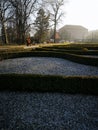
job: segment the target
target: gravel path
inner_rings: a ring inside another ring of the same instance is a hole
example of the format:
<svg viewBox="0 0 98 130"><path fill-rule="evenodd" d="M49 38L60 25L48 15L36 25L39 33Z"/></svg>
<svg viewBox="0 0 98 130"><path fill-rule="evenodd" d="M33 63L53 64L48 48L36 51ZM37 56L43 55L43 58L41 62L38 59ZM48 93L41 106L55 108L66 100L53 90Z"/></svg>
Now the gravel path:
<svg viewBox="0 0 98 130"><path fill-rule="evenodd" d="M36 74L40 74L47 75L45 74L52 75L64 75L68 76L73 75L84 75L88 76L86 75L93 76L98 76L98 67L91 66L85 65L80 64L76 63L66 60L58 58L48 58L42 57L44 58L40 57L33 57L31 58L23 58L9 59L1 61L0 62L0 73L20 73L24 74L27 73Z"/></svg>
<svg viewBox="0 0 98 130"><path fill-rule="evenodd" d="M70 95L62 93L28 93L4 92L0 92L0 130L98 130L98 96L74 95ZM66 60L57 58L36 58L32 57L34 58L24 58L10 59L2 61L0 61L0 73L31 73L36 74L63 75L83 75L98 76L98 67L83 65Z"/></svg>
<svg viewBox="0 0 98 130"><path fill-rule="evenodd" d="M6 92L0 92L0 130L48 130L98 130L98 97L94 96L74 95L67 95L63 93L24 93Z"/></svg>

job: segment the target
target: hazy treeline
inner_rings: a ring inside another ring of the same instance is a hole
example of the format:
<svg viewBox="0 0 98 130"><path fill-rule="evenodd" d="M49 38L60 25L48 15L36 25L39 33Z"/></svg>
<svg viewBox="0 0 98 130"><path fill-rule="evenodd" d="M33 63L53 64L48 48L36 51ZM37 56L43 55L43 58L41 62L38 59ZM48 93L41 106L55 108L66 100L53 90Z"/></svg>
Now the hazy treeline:
<svg viewBox="0 0 98 130"><path fill-rule="evenodd" d="M44 30L49 30L52 26L53 28L54 37L54 41L55 43L55 38L56 28L58 23L60 19L63 14L61 10L61 8L64 4L64 1L66 0L49 0L51 1L45 0L0 0L0 31L1 29L0 36L0 40L1 40L3 44L15 43L20 44L24 44L25 42L26 37L30 35L30 31L31 33L33 29L35 26L35 30L37 31L35 35L38 37L38 35L42 34L46 35L44 31L39 34L40 30L42 31L43 30L39 27L46 25L47 23L46 29ZM45 21L41 21L42 18ZM41 12L40 12L41 10L40 9L44 10ZM50 32L46 31L48 35L48 33ZM40 16L40 19L37 18ZM41 36L41 37L45 37L46 38L45 36ZM47 19L47 20L44 19L48 18ZM44 40L45 39L41 40L44 41ZM41 24L44 23L43 25ZM40 21L37 21L38 20Z"/></svg>

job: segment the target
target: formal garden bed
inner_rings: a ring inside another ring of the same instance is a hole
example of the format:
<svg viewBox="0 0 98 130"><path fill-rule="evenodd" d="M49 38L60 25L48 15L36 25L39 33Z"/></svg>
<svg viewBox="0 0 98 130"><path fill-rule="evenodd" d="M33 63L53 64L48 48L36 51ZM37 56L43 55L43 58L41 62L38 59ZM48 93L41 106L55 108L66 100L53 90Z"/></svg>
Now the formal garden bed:
<svg viewBox="0 0 98 130"><path fill-rule="evenodd" d="M51 48L45 48L41 47L38 49L30 48L19 50L11 50L0 53L1 60L0 63L1 67L0 68L0 123L0 129L12 129L16 130L19 129L23 129L23 130L27 129L31 130L32 129L37 130L35 129L44 130L49 129L54 130L54 129L58 130L63 129L97 129L98 127L97 123L98 119L98 87L98 63L97 57L95 58L88 57L75 53L71 53L72 49L67 51L64 48L60 49L52 47ZM52 62L48 63L51 58ZM88 53L88 50L84 51ZM42 61L45 59L48 61ZM79 50L73 50L76 51L81 51ZM36 75L35 71L38 72ZM48 71L46 70L48 66ZM53 63L56 62L56 65Z"/></svg>
<svg viewBox="0 0 98 130"><path fill-rule="evenodd" d="M0 84L2 84L1 88L0 89L3 90L7 90L5 89L11 90L15 90L15 91L19 90L32 91L50 91L54 92L56 91L60 92L73 93L92 94L98 95L98 88L97 90L98 82L98 75L84 75L84 76L80 74L81 75L74 76L76 75L70 76L72 75L66 76L68 75L59 75L59 74L55 76L50 75L30 74L31 75L25 74L0 74ZM83 64L85 64L97 67L98 65L98 58L96 57L87 57L85 56L68 53L60 50L58 51L52 50L52 46L50 50L46 50L42 48L42 50L34 49L36 50L29 50L17 52L18 51L14 52L1 53L1 58L2 60L7 59L21 58L26 57L44 57L61 58L66 60L66 59L71 61ZM5 81L6 78L6 83ZM4 61L0 61L2 62ZM13 86L14 84L14 88Z"/></svg>
<svg viewBox="0 0 98 130"><path fill-rule="evenodd" d="M62 52L61 50L57 51L59 50L54 51L56 50L42 50L44 49L40 50L36 50L36 49L31 51L27 51L29 50L17 52L12 52L0 53L0 60L11 58L24 57L30 57L34 56L37 57L35 56L39 57L37 56L42 57L51 57L62 58L70 60L78 63L85 64L89 65L98 66L98 58L96 57L92 57L92 55L90 54L98 55L98 52L86 52L86 53L82 51L82 55L81 55L81 51L79 51L80 54L76 54L76 52L72 53L72 52L70 53L65 51L64 53L64 51ZM86 55L91 55L91 57L89 56L90 57L86 56L83 56L83 54Z"/></svg>

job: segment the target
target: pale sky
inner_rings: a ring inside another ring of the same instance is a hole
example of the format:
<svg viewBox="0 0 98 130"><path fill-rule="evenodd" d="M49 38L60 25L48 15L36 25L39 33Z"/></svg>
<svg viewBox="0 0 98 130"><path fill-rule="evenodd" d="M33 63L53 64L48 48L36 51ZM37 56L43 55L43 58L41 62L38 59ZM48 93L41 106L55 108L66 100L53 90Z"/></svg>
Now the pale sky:
<svg viewBox="0 0 98 130"><path fill-rule="evenodd" d="M61 24L60 25L61 28L63 25L70 25L68 24L75 25L81 25L85 27L89 30L94 30L98 29L98 0L68 0L67 4L66 2L65 5L64 10L66 13L63 19Z"/></svg>

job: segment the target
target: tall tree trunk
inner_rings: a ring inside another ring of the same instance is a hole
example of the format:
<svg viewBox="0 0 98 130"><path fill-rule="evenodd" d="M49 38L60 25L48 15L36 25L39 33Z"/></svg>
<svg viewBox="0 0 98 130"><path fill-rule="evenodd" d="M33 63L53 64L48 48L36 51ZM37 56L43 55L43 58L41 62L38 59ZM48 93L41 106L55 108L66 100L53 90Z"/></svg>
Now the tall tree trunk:
<svg viewBox="0 0 98 130"><path fill-rule="evenodd" d="M7 31L5 26L4 24L4 29L5 39L5 43L8 44L9 42L8 43L8 38Z"/></svg>
<svg viewBox="0 0 98 130"><path fill-rule="evenodd" d="M3 42L6 44L10 43L8 41L7 29L6 31L6 29L4 21L2 24L2 32Z"/></svg>
<svg viewBox="0 0 98 130"><path fill-rule="evenodd" d="M56 43L56 23L54 26L54 43Z"/></svg>
<svg viewBox="0 0 98 130"><path fill-rule="evenodd" d="M56 43L56 26L57 24L56 19L56 15L55 17L54 28L54 43Z"/></svg>

